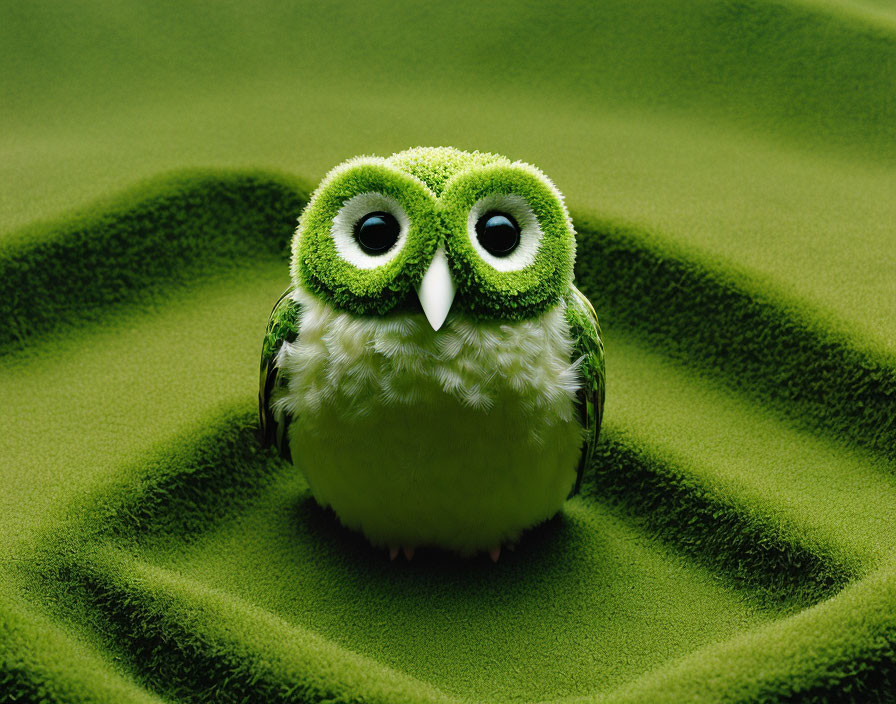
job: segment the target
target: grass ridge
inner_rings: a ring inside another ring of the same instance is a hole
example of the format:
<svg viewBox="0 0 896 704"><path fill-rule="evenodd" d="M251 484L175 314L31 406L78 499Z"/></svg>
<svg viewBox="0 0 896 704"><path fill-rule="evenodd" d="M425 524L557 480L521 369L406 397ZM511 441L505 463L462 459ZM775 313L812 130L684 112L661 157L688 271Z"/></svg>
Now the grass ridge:
<svg viewBox="0 0 896 704"><path fill-rule="evenodd" d="M870 449L890 459L896 458L896 359L860 348L840 331L818 322L806 306L764 293L746 274L708 264L695 255L681 252L669 241L647 230L581 213L573 213L580 238L576 268L580 288L589 296L605 322L631 333L677 361L715 377L765 405L770 404L793 420L827 436L833 431L838 438Z"/></svg>
<svg viewBox="0 0 896 704"><path fill-rule="evenodd" d="M345 649L308 630L287 624L273 615L196 582L151 565L110 544L93 544L64 565L66 595L59 597L68 600L78 597L86 601L90 625L148 687L163 697L178 701L246 702L251 701L352 703L357 702L457 702L430 685Z"/></svg>
<svg viewBox="0 0 896 704"><path fill-rule="evenodd" d="M285 685L286 679L269 669L259 654L216 633L197 635L196 613L205 613L207 599L224 603L205 586L193 583L137 561L133 554L160 537L185 541L235 513L289 466L256 445L254 409L239 406L221 410L120 472L111 483L72 504L64 531L54 531L44 540L26 571L43 593L53 593L60 616L101 635L106 647L122 656L137 676L161 695L200 701L236 701L262 692L273 701L342 701L339 692L303 688L299 699ZM602 501L617 499L653 530L667 535L678 549L731 576L761 598L790 603L795 610L832 595L856 576L826 556L800 545L796 536L788 536L700 487L683 486L673 469L613 431L605 435L583 491L582 499ZM190 601L171 603L166 596L171 587ZM267 627L278 629L276 618L253 610L254 618L263 615ZM305 675L325 681L325 670L319 669ZM121 567L122 560L139 567L138 574ZM754 542L759 546L739 558L739 551ZM670 530L685 515L693 518ZM721 535L734 535L734 543Z"/></svg>
<svg viewBox="0 0 896 704"><path fill-rule="evenodd" d="M863 568L831 547L804 544L798 531L733 502L680 472L656 452L628 439L624 432L613 429L605 431L583 485L583 497L596 501L610 501L623 506L633 517L682 552L731 577L737 583L757 593L763 599L803 606L831 596L862 574ZM257 421L254 408L238 406L215 413L148 454L146 458L116 473L114 482L74 501L67 513L62 550L71 550L70 536L77 533L81 544L102 540L144 545L154 541L188 541L234 513L290 467L269 450L260 449L257 439ZM55 530L42 545L48 556L59 552L58 537Z"/></svg>
<svg viewBox="0 0 896 704"><path fill-rule="evenodd" d="M144 544L157 539L187 541L227 517L262 491L277 476L291 468L270 449L262 449L257 438L257 410L248 404L224 408L208 415L149 453L141 460L118 471L112 482L74 500L64 512L63 523L69 527L65 534L76 533L85 541L106 539L128 544ZM55 539L49 535L45 545L52 546Z"/></svg>
<svg viewBox="0 0 896 704"><path fill-rule="evenodd" d="M184 544L217 522L225 520L262 490L287 465L271 450L262 450L257 439L257 416L253 405L247 404L216 410L150 451L141 460L120 469L111 481L72 500L47 530L26 547L25 554L7 565L22 581L27 591L42 599L53 615L78 629L86 627L101 632L113 626L97 619L97 609L85 609L75 594L85 595L88 558L103 544L138 549L154 542ZM70 678L57 672L43 683L31 681L26 671L12 663L0 663L0 695L7 691L28 700L32 694L68 688ZM39 662L53 659L46 647L38 648L29 656ZM0 610L5 614L13 606L9 600L0 601ZM116 650L125 650L109 640L104 646ZM93 689L99 698L105 696L103 686Z"/></svg>
<svg viewBox="0 0 896 704"><path fill-rule="evenodd" d="M42 611L28 602L4 579L0 584L0 702L93 702L97 701L132 702L136 704L161 704L161 700L144 689L135 681L126 677L95 651L85 653L78 648L81 644Z"/></svg>
<svg viewBox="0 0 896 704"><path fill-rule="evenodd" d="M597 700L600 704L704 702L812 703L854 702L864 704L893 702L896 689L896 630L892 627L896 614L896 563L891 563L850 586L834 597L778 622L767 624L720 644L694 652L659 668ZM589 697L565 699L566 704L595 700ZM819 641L820 632L828 636L827 640Z"/></svg>
<svg viewBox="0 0 896 704"><path fill-rule="evenodd" d="M298 215L307 199L307 187L299 180L267 172L250 171L194 170L167 175L136 186L85 211L57 221L37 224L15 233L0 251L0 351L24 348L33 338L58 332L71 326L100 319L109 306L120 304L148 305L172 286L262 257L285 257Z"/></svg>
<svg viewBox="0 0 896 704"><path fill-rule="evenodd" d="M619 506L663 541L672 544L681 552L728 576L739 585L755 592L764 601L791 604L793 608L804 607L834 595L862 574L863 569L834 548L806 544L798 531L737 503L681 472L655 450L633 441L623 431L611 428L604 431L583 485L583 496L595 501L608 501Z"/></svg>

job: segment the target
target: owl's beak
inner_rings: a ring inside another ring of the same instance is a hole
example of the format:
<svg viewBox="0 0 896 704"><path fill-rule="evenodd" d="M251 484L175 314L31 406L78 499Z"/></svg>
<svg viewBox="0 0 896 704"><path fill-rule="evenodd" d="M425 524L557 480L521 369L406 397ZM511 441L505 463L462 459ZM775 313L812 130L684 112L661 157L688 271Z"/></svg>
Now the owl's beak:
<svg viewBox="0 0 896 704"><path fill-rule="evenodd" d="M418 296L426 317L435 332L439 330L446 318L451 307L456 291L456 287L451 276L446 255L443 247L439 247L429 267L417 288Z"/></svg>

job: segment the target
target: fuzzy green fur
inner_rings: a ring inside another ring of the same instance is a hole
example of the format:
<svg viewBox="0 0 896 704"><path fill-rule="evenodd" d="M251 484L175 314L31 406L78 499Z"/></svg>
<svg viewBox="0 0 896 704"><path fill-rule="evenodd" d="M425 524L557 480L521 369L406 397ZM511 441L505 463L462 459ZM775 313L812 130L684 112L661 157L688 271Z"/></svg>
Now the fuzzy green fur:
<svg viewBox="0 0 896 704"><path fill-rule="evenodd" d="M572 279L575 250L574 230L561 196L549 179L531 165L517 163L509 164L498 163L462 172L448 183L441 199L447 231L447 251L453 274L458 286L457 298L461 306L472 315L485 318L506 318L518 320L533 316L556 304L566 292ZM520 271L497 272L481 259L473 249L466 227L469 210L479 198L495 194L515 193L521 195L535 212L544 235L534 262Z"/></svg>
<svg viewBox="0 0 896 704"><path fill-rule="evenodd" d="M347 163L329 174L321 183L303 212L293 245L292 273L294 281L301 281L308 289L325 297L335 305L358 314L384 314L404 302L422 277L440 241L429 234L439 231L438 215L433 205L432 195L419 180L386 165L382 159L362 158ZM333 219L344 202L352 196L370 191L380 192L395 198L409 215L411 223L407 244L398 256L382 267L370 270L361 270L352 266L338 255L330 231Z"/></svg>

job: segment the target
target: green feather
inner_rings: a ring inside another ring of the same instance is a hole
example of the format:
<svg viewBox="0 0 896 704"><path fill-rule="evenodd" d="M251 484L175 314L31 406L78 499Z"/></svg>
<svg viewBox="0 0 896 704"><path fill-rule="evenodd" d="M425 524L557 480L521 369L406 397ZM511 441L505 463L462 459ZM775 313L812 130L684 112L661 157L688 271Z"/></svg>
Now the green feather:
<svg viewBox="0 0 896 704"><path fill-rule="evenodd" d="M570 327L570 334L574 344L573 359L582 359L579 369L582 385L577 394L577 405L586 435L579 466L577 480L570 497L579 491L585 469L590 465L599 435L605 396L605 368L604 351L598 318L589 300L575 286L570 285L567 301L566 317Z"/></svg>
<svg viewBox="0 0 896 704"><path fill-rule="evenodd" d="M282 371L275 364L276 356L284 342L293 342L298 335L301 318L301 309L291 296L294 288L290 287L281 296L273 307L263 340L260 368L259 399L260 438L263 446L276 445L280 454L284 459L291 460L287 431L290 419L286 414L275 414L270 405L275 393L286 385L286 378Z"/></svg>

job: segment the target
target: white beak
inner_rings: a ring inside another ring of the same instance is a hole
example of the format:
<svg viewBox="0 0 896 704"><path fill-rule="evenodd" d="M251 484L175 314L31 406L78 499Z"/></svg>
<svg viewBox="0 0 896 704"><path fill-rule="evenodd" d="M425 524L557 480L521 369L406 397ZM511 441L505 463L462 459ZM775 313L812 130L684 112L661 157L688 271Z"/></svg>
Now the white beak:
<svg viewBox="0 0 896 704"><path fill-rule="evenodd" d="M447 316L452 304L456 291L456 287L451 276L446 255L443 247L439 247L429 267L417 288L418 296L427 319L434 330L439 330Z"/></svg>

